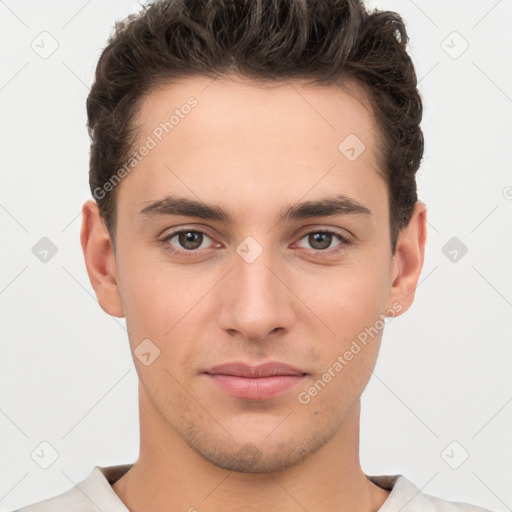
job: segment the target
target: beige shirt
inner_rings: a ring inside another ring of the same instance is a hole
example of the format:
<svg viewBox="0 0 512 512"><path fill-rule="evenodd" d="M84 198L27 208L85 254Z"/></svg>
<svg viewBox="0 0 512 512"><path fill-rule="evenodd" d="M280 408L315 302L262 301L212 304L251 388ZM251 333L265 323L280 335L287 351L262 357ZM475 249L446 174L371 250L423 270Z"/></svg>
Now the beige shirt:
<svg viewBox="0 0 512 512"><path fill-rule="evenodd" d="M130 512L110 486L131 468L132 464L115 466L103 467L96 466L85 479L69 490L57 496L26 506L13 512L99 512ZM421 491L410 481L404 475L366 476L375 484L391 492L387 499L377 512L490 512L489 510L462 502L454 502L426 494Z"/></svg>

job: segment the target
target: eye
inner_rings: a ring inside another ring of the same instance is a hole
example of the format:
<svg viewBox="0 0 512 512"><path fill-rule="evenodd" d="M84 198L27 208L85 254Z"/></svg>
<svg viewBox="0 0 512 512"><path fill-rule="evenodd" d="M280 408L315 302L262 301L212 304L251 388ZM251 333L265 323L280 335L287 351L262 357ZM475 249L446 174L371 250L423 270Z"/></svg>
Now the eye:
<svg viewBox="0 0 512 512"><path fill-rule="evenodd" d="M208 248L203 246L204 240L212 240L204 231L188 229L182 229L184 230L174 231L164 236L160 241L172 252L181 254L194 255L197 250Z"/></svg>
<svg viewBox="0 0 512 512"><path fill-rule="evenodd" d="M303 236L301 240L307 239L306 241L310 246L311 249L321 252L333 247L339 248L342 246L350 244L350 241L344 236L336 231L324 229L319 229L321 230L312 231ZM338 240L338 243L332 246L332 242Z"/></svg>
<svg viewBox="0 0 512 512"><path fill-rule="evenodd" d="M165 249L176 255L191 256L197 255L200 252L209 252L204 250L212 247L213 240L205 231L194 229L181 229L169 233L159 240ZM298 247L306 248L319 253L332 253L342 249L351 243L349 239L337 231L326 229L319 229L306 233L299 241L304 241L310 246L308 247L300 244L299 242ZM214 247L221 247L221 244L215 244ZM335 245L332 244L337 241Z"/></svg>

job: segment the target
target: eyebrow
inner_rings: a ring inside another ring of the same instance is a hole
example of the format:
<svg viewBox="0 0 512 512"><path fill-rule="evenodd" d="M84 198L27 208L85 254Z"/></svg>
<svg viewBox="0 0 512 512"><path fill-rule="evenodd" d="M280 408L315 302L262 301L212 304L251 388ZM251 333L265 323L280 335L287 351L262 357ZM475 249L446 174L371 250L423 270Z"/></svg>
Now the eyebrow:
<svg viewBox="0 0 512 512"><path fill-rule="evenodd" d="M233 225L233 217L224 209L218 205L210 204L182 197L169 196L160 200L154 201L139 211L138 215L144 219L157 217L178 215L218 221L229 225ZM340 195L294 204L280 211L278 222L320 217L326 217L338 215L361 215L368 216L372 215L368 207L356 200L340 193Z"/></svg>

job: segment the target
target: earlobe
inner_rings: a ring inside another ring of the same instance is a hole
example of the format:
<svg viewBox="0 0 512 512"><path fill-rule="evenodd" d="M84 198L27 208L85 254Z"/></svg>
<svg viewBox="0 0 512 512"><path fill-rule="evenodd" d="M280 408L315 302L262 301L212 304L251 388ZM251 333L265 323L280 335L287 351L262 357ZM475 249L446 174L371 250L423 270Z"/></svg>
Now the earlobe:
<svg viewBox="0 0 512 512"><path fill-rule="evenodd" d="M101 308L110 315L118 317L125 317L120 296L117 278L117 269L111 240L100 215L97 203L92 200L87 200L82 207L82 223L80 239L86 266L90 281L94 289Z"/></svg>
<svg viewBox="0 0 512 512"><path fill-rule="evenodd" d="M400 233L395 254L393 260L392 284L388 298L388 307L398 302L402 307L399 314L403 314L411 306L414 299L416 289L423 265L426 240L426 205L419 200L415 206L412 216L408 224Z"/></svg>

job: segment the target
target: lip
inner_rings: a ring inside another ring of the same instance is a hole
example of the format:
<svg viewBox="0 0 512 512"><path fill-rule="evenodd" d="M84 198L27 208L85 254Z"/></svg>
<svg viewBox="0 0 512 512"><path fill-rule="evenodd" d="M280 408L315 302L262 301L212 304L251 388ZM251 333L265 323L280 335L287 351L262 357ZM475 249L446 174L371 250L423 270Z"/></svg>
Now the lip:
<svg viewBox="0 0 512 512"><path fill-rule="evenodd" d="M216 366L204 372L205 376L220 389L237 398L253 400L266 400L284 394L304 379L307 373L290 365L278 362L270 362L255 366L239 362L234 362Z"/></svg>

